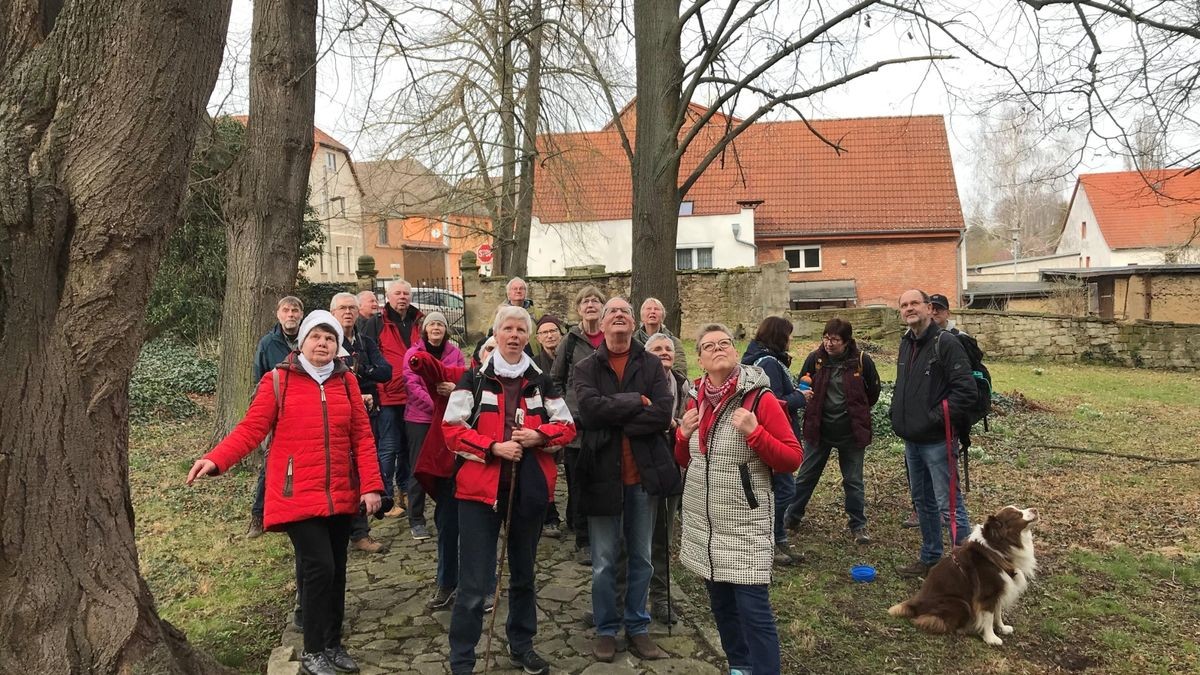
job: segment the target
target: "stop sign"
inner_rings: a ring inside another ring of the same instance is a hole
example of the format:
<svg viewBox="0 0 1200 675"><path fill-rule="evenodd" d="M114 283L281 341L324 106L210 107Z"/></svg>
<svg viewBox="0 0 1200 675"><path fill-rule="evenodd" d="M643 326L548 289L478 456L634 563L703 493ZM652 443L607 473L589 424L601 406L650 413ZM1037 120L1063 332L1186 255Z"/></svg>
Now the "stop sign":
<svg viewBox="0 0 1200 675"><path fill-rule="evenodd" d="M477 247L476 252L478 262L483 263L491 263L493 259L492 246L485 243Z"/></svg>

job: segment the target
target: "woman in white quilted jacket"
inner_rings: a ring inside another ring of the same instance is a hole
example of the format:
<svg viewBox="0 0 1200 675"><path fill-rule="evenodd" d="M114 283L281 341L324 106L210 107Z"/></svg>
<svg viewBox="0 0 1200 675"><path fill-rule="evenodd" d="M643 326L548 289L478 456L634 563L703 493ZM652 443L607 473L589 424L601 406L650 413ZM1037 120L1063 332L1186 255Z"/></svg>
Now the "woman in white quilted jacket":
<svg viewBox="0 0 1200 675"><path fill-rule="evenodd" d="M715 621L732 674L774 675L780 673L780 649L775 621L768 594L774 553L772 471L793 473L803 460L803 451L778 400L771 393L769 377L758 367L740 364L734 338L724 325L712 324L702 327L697 340L699 363L705 374L697 383L695 398L690 401L676 434L676 461L688 469L683 498L683 527L680 558L685 566L705 580Z"/></svg>

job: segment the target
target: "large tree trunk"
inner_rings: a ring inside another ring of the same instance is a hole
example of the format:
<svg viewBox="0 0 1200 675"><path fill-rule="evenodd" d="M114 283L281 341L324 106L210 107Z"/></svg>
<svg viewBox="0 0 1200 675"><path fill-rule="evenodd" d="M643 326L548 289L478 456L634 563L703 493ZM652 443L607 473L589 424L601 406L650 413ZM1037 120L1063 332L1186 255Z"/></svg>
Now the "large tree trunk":
<svg viewBox="0 0 1200 675"><path fill-rule="evenodd" d="M167 237L179 218L196 130L218 72L230 8L228 0L109 0L104 3L7 0L0 9L0 267L0 437L0 673L208 673L220 668L191 649L184 636L157 615L153 599L139 572L128 480L128 381L143 340L143 318L152 283Z"/></svg>
<svg viewBox="0 0 1200 675"><path fill-rule="evenodd" d="M511 13L511 0L498 0L495 26L497 52L494 58L497 65L497 80L500 101L501 181L499 200L499 223L495 229L494 244L496 248L493 275L513 276L514 257L517 147L516 108L514 86L513 28Z"/></svg>
<svg viewBox="0 0 1200 675"><path fill-rule="evenodd" d="M536 140L541 108L541 79L543 32L541 0L531 0L529 18L532 28L526 41L529 50L527 79L524 94L523 122L522 127L521 170L514 226L511 269L504 270L508 276L525 276L527 272L528 254L534 196L534 182L537 163L537 149Z"/></svg>
<svg viewBox="0 0 1200 675"><path fill-rule="evenodd" d="M635 307L648 296L662 300L667 312L666 322L671 330L678 332L680 324L680 309L675 270L675 256L680 198L678 184L679 162L678 145L679 115L682 91L683 65L680 57L679 0L634 0L636 75L636 140L632 170L633 189L632 254L632 301Z"/></svg>
<svg viewBox="0 0 1200 675"><path fill-rule="evenodd" d="M316 0L255 0L253 12L250 76L250 107L245 146L231 172L233 186L227 209L227 270L220 336L221 344L213 441L223 438L244 415L253 390L252 365L258 340L274 324L277 299L293 292L298 268L298 259L314 139L313 134L316 72Z"/></svg>

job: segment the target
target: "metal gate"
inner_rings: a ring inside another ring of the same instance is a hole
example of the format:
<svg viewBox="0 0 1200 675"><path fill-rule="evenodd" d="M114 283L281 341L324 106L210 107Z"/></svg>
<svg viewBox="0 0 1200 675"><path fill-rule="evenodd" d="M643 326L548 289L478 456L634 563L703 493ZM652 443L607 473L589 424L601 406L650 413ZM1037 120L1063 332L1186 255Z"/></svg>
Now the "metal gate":
<svg viewBox="0 0 1200 675"><path fill-rule="evenodd" d="M412 303L423 312L437 311L447 316L449 334L460 344L465 344L467 328L466 305L462 291L462 277L431 277L408 281L413 284Z"/></svg>

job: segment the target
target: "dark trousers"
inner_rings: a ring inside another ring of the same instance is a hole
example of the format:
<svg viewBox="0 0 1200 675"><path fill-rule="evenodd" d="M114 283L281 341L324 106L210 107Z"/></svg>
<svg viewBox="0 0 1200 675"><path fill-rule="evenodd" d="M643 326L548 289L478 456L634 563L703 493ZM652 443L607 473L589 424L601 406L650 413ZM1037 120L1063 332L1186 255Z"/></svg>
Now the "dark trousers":
<svg viewBox="0 0 1200 675"><path fill-rule="evenodd" d="M298 570L297 583L300 595L305 652L313 653L340 646L345 602L347 546L349 539L351 517L347 515L313 518L288 524L286 531L294 546Z"/></svg>
<svg viewBox="0 0 1200 675"><path fill-rule="evenodd" d="M421 449L430 427L430 423L405 422L405 434L408 446L408 457L409 477L407 485L408 503L407 507L410 526L426 525L425 510L425 491L415 477L415 472Z"/></svg>
<svg viewBox="0 0 1200 675"><path fill-rule="evenodd" d="M848 516L848 525L851 530L865 527L867 522L865 515L865 491L863 475L865 450L862 448L848 447L837 447L838 459L845 496L845 510ZM787 514L788 519L802 520L808 503L823 472L834 446L822 442L818 447L806 445L804 459L796 479L796 493Z"/></svg>
<svg viewBox="0 0 1200 675"><path fill-rule="evenodd" d="M582 492L581 488L576 484L578 477L577 465L581 448L568 447L565 450L565 467L568 490L566 513L567 525L575 534L575 548L582 548L590 545L587 517L580 512L579 503L579 496Z"/></svg>
<svg viewBox="0 0 1200 675"><path fill-rule="evenodd" d="M450 589L458 587L459 565L459 524L458 501L455 497L455 483L453 477L436 479L434 520L438 530L437 543L437 574L436 581L439 587Z"/></svg>
<svg viewBox="0 0 1200 675"><path fill-rule="evenodd" d="M787 537L784 522L785 513L794 499L796 491L795 479L791 473L772 473L772 488L775 505L774 518L774 540L776 544L783 544L787 542Z"/></svg>
<svg viewBox="0 0 1200 675"><path fill-rule="evenodd" d="M452 673L470 673L476 661L476 647L482 634L484 598L495 585L498 535L508 507L503 498L495 509L479 502L464 500L458 502L459 524L459 583L449 631L450 663ZM518 654L531 650L537 630L535 579L536 553L544 515L538 513L535 517L513 518L509 529L506 573L508 577L508 615L506 630L509 649Z"/></svg>
<svg viewBox="0 0 1200 675"><path fill-rule="evenodd" d="M653 574L650 585L649 596L651 604L665 603L668 598L668 567L670 563L670 542L680 532L675 522L675 517L683 495L676 495L660 499L652 543L652 558Z"/></svg>
<svg viewBox="0 0 1200 675"><path fill-rule="evenodd" d="M756 675L779 675L781 668L781 654L775 620L769 601L768 584L748 585L706 581L712 611L729 668L749 671Z"/></svg>
<svg viewBox="0 0 1200 675"><path fill-rule="evenodd" d="M266 465L265 456L263 464L258 475L251 512L255 518L262 519L264 513L265 491Z"/></svg>

